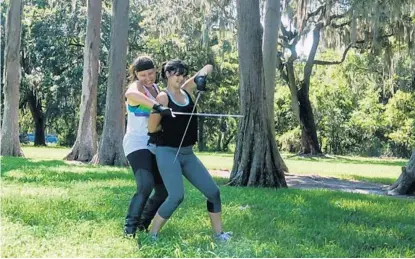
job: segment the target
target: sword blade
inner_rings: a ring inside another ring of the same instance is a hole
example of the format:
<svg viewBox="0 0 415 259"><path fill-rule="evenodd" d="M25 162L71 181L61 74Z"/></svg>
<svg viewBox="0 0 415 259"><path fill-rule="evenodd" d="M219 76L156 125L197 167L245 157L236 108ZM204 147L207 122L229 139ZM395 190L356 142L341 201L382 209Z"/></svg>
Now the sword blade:
<svg viewBox="0 0 415 259"><path fill-rule="evenodd" d="M175 163L177 159L179 153L185 137L189 126L195 110L196 108L196 106L201 95L201 92L199 91L196 98L195 103L194 101L194 106L190 115L190 117L186 127L183 135L179 146L173 163Z"/></svg>
<svg viewBox="0 0 415 259"><path fill-rule="evenodd" d="M240 118L245 117L242 115L224 114L220 114L202 113L193 113L177 112L173 112L174 115L185 115L196 116L213 117L231 117Z"/></svg>

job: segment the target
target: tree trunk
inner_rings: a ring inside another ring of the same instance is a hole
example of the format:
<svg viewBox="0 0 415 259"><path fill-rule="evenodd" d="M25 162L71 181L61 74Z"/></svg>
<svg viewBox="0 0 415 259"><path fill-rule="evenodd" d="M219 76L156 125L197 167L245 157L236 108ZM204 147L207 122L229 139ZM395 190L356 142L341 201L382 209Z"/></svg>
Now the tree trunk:
<svg viewBox="0 0 415 259"><path fill-rule="evenodd" d="M218 135L219 133L217 144L216 150L222 152L220 151L224 151L224 146L225 134L227 130L227 125L224 117L221 117L219 123L219 130Z"/></svg>
<svg viewBox="0 0 415 259"><path fill-rule="evenodd" d="M102 5L102 0L88 0L87 8L88 12L87 28L84 51L84 66L83 71L82 94L80 109L80 118L78 128L77 137L70 153L64 158L67 160L74 160L86 162L91 160L96 152L97 146L96 120L97 112L97 96L98 74L100 35L100 29Z"/></svg>
<svg viewBox="0 0 415 259"><path fill-rule="evenodd" d="M274 95L276 83L275 82L276 77L277 53L277 43L278 35L280 24L281 17L280 4L280 0L266 0L265 7L264 32L262 49L263 53L263 59L264 73L267 102L270 118L269 118L273 126L275 124L274 113ZM275 136L275 127L272 127L272 136Z"/></svg>
<svg viewBox="0 0 415 259"><path fill-rule="evenodd" d="M302 87L298 92L299 105L300 109L301 143L301 153L306 154L317 155L322 153L319 145L315 123L311 104L309 99L309 95L303 91L304 87Z"/></svg>
<svg viewBox="0 0 415 259"><path fill-rule="evenodd" d="M229 145L232 140L235 136L235 134L230 133L229 132L228 137L224 137L223 145L222 149L224 150L222 151L228 151L229 149Z"/></svg>
<svg viewBox="0 0 415 259"><path fill-rule="evenodd" d="M269 112L269 106L266 101L266 92L264 78L264 73L262 55L262 33L260 19L259 0L237 0L237 6L238 28L238 49L240 69L240 90L241 110L244 117L240 120L236 150L229 184L239 186L252 186L273 187L278 188L287 186L285 179L284 174L288 170L278 151L271 129L274 126L270 120Z"/></svg>
<svg viewBox="0 0 415 259"><path fill-rule="evenodd" d="M219 134L217 144L216 151L223 151L222 149L222 145L224 134L223 132L219 132Z"/></svg>
<svg viewBox="0 0 415 259"><path fill-rule="evenodd" d="M112 12L113 16L111 32L111 44L109 62L109 75L107 89L105 114L103 132L100 141L98 152L91 161L94 163L104 165L127 165L127 161L124 155L122 143L123 137L125 130L125 111L124 96L126 69L127 40L129 24L128 14L129 4L129 0L113 0Z"/></svg>
<svg viewBox="0 0 415 259"><path fill-rule="evenodd" d="M20 58L21 32L21 22L23 5L22 0L12 0L7 13L6 23L5 46L5 61L4 76L5 80L4 91L4 111L1 132L1 155L6 156L24 156L20 146L18 116L20 92L19 92L21 75Z"/></svg>
<svg viewBox="0 0 415 259"><path fill-rule="evenodd" d="M206 147L204 135L204 118L202 116L198 116L198 147L199 151L205 151L206 149Z"/></svg>
<svg viewBox="0 0 415 259"><path fill-rule="evenodd" d="M403 195L414 194L415 192L415 151L413 151L410 159L406 167L402 167L402 172L398 179L397 180L390 188L390 189L387 194L390 195Z"/></svg>
<svg viewBox="0 0 415 259"><path fill-rule="evenodd" d="M297 83L295 79L293 61L288 60L287 64L287 73L285 79L289 86L291 94L291 107L294 113L300 124L301 132L301 154L309 154L314 155L322 153L319 144L317 135L317 131L314 119L311 103L309 99L309 86L306 86L304 81L298 91Z"/></svg>
<svg viewBox="0 0 415 259"><path fill-rule="evenodd" d="M277 58L277 66L283 79L286 81L290 89L291 95L291 107L295 116L298 120L302 131L301 144L301 154L307 154L318 155L322 154L317 135L317 131L314 119L312 108L309 97L309 92L310 80L317 50L320 40L320 32L324 25L324 22L319 22L314 26L312 47L305 66L304 67L304 72L303 79L299 84L296 80L294 66L294 62L297 58L296 46L300 38L300 36L286 30L284 26L281 26L284 38L284 46L289 49L290 49L291 55L287 61L285 67L282 63L281 58ZM286 66L286 72L284 69Z"/></svg>
<svg viewBox="0 0 415 259"><path fill-rule="evenodd" d="M297 84L295 77L294 66L293 62L295 61L290 58L286 64L287 68L287 75L286 80L289 86L290 91L291 95L291 108L293 112L299 123L301 122L300 117L299 99L298 94L299 96Z"/></svg>
<svg viewBox="0 0 415 259"><path fill-rule="evenodd" d="M309 97L310 78L311 78L315 57L318 47L320 40L320 32L323 27L323 23L319 22L321 23L316 24L313 33L313 41L311 50L304 68L304 79L301 84L301 87L298 92L298 97L300 109L300 122L302 133L301 143L302 149L302 153L305 154L317 155L322 154L318 140L316 128L311 103Z"/></svg>
<svg viewBox="0 0 415 259"><path fill-rule="evenodd" d="M28 90L26 96L27 102L35 124L34 145L35 146L46 146L45 139L45 117L42 108L41 102L37 97L35 93L33 91L35 90Z"/></svg>

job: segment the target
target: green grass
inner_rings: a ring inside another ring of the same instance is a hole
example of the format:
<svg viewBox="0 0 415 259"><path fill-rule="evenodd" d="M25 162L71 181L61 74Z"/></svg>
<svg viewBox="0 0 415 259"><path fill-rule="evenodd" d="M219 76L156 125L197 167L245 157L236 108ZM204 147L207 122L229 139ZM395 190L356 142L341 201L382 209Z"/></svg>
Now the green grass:
<svg viewBox="0 0 415 259"><path fill-rule="evenodd" d="M206 214L204 198L196 189L186 182L185 200L161 233L159 242L152 244L143 242L138 246L136 241L122 238L122 226L129 200L136 188L129 168L68 164L60 160L69 150L24 147L26 158L2 158L1 205L1 257L415 257L415 201L388 197L321 190L271 189L233 187L223 186L227 179L216 179L220 186L223 205L223 214L225 229L234 232L234 236L228 244L215 244L210 238L210 224ZM384 167L392 169L400 166L393 164L363 164L289 158L285 160L290 167L308 174L307 167L314 172L331 172L324 167L329 166L338 173L349 168L358 177L378 178L378 169ZM210 168L218 162L231 163L233 157L228 155L201 154L201 158ZM368 170L373 167L372 173L355 171L359 165ZM385 177L393 177L392 173L385 170ZM138 238L143 241L144 233Z"/></svg>
<svg viewBox="0 0 415 259"><path fill-rule="evenodd" d="M295 156L287 153L282 155L289 169L290 173L305 175L318 175L330 177L335 177L343 179L359 180L385 184L392 184L401 173L401 167L407 164L407 160L403 159L387 159L369 158L345 156L335 156L327 158L304 158ZM37 147L25 146L23 150L26 157L36 159L51 159L60 160L69 153L70 149L66 148L46 147L41 148ZM231 170L233 163L233 154L213 153L198 153L198 155L207 168L212 169L216 169Z"/></svg>
<svg viewBox="0 0 415 259"><path fill-rule="evenodd" d="M70 151L70 149L65 147L41 147L27 146L23 146L22 149L24 154L26 158L36 159L49 160L62 160Z"/></svg>
<svg viewBox="0 0 415 259"><path fill-rule="evenodd" d="M401 167L407 163L407 160L401 159L385 160L374 158L366 158L354 157L338 156L330 158L303 158L294 156L291 154L283 154L284 161L289 169L290 173L304 175L316 175L346 179L361 180L371 182L386 184L392 184L401 173ZM216 169L231 170L233 163L233 154L208 154L202 153L197 155L209 169Z"/></svg>

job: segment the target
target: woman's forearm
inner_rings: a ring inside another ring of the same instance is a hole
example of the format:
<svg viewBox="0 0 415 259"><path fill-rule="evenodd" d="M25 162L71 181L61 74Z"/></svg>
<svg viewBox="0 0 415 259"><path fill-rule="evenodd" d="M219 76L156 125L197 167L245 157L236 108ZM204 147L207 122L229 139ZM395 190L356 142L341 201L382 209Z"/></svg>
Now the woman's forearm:
<svg viewBox="0 0 415 259"><path fill-rule="evenodd" d="M149 107L153 107L154 104L156 104L158 103L154 100L149 98L144 94L138 91L130 91L128 89L125 95L129 102L130 103L137 105L143 105Z"/></svg>
<svg viewBox="0 0 415 259"><path fill-rule="evenodd" d="M160 124L161 118L160 114L154 113L152 113L149 118L148 125L148 131L149 133L153 133L161 130L161 126Z"/></svg>
<svg viewBox="0 0 415 259"><path fill-rule="evenodd" d="M194 80L197 75L206 75L210 74L213 70L213 66L209 64L207 65L206 65L200 70L190 78L186 80L182 87L183 88L188 91L191 92L196 88L196 84L195 84Z"/></svg>

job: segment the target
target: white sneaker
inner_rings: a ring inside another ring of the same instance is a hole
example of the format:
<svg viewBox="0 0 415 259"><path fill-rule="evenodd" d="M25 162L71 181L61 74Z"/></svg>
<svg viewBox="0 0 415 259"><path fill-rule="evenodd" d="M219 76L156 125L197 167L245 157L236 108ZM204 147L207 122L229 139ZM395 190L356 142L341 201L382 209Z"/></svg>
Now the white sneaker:
<svg viewBox="0 0 415 259"><path fill-rule="evenodd" d="M213 237L216 241L229 241L232 235L232 232L222 232L218 234L214 234Z"/></svg>
<svg viewBox="0 0 415 259"><path fill-rule="evenodd" d="M156 242L158 239L158 234L153 233L149 233L148 236L149 240L153 242Z"/></svg>

